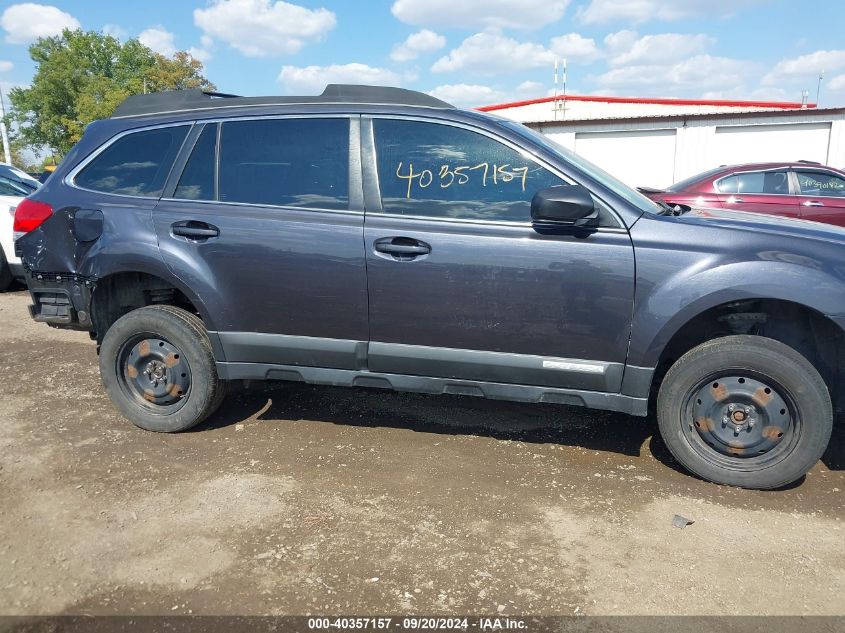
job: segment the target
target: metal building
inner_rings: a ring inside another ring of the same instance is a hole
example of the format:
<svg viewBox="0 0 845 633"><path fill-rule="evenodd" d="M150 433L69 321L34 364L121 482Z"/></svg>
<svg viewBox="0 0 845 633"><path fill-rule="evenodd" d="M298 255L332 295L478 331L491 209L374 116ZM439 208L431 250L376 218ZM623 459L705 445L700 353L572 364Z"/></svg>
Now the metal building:
<svg viewBox="0 0 845 633"><path fill-rule="evenodd" d="M482 107L478 109L519 121L543 133L602 167L630 185L663 188L681 179L720 165L752 162L809 160L839 168L845 168L845 107L818 108L813 104L785 102L629 98L579 96L550 97Z"/></svg>

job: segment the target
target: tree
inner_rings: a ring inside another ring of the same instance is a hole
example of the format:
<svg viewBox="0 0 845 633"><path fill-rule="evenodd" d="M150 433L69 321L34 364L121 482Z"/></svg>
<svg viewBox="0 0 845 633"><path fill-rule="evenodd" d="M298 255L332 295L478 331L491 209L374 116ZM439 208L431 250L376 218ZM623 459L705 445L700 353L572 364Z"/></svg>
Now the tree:
<svg viewBox="0 0 845 633"><path fill-rule="evenodd" d="M61 157L81 138L86 125L92 121L110 116L119 103L129 95L146 92L192 88L215 89L202 74L203 65L186 52L177 52L171 59L155 53L134 38L122 43L115 38L98 32L66 29L60 36L40 38L29 48L30 56L37 66L30 88L13 88L9 95L12 106L11 118L21 139L30 146L41 149L48 148Z"/></svg>

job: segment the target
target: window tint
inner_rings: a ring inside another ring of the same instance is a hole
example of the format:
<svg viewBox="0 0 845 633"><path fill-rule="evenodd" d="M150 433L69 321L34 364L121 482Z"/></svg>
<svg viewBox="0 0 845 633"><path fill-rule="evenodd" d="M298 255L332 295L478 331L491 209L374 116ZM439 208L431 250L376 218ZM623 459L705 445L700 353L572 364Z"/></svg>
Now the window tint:
<svg viewBox="0 0 845 633"><path fill-rule="evenodd" d="M217 124L208 124L204 129L194 146L190 157L185 166L174 195L177 198L197 200L215 200L214 181L215 160L217 136Z"/></svg>
<svg viewBox="0 0 845 633"><path fill-rule="evenodd" d="M695 175L683 180L676 182L666 189L666 191L673 192L681 192L692 186L708 180L713 176L723 170L723 167L718 167ZM731 178L720 180L719 182L722 183ZM719 191L724 191L719 187Z"/></svg>
<svg viewBox="0 0 845 633"><path fill-rule="evenodd" d="M802 196L803 195L822 197L845 197L845 178L829 172L815 171L796 171Z"/></svg>
<svg viewBox="0 0 845 633"><path fill-rule="evenodd" d="M0 177L0 195L25 197L33 191L27 189L24 185L16 181L14 181Z"/></svg>
<svg viewBox="0 0 845 633"><path fill-rule="evenodd" d="M479 133L447 125L415 121L382 119L374 121L380 187L385 212L420 216L524 222L530 220L530 200L539 189L567 183L542 167L529 157Z"/></svg>
<svg viewBox="0 0 845 633"><path fill-rule="evenodd" d="M92 160L75 178L75 182L78 186L102 192L147 197L156 197L160 196L171 167L190 126L185 125L142 131L128 134L118 139Z"/></svg>
<svg viewBox="0 0 845 633"><path fill-rule="evenodd" d="M326 209L348 209L349 147L349 120L345 118L303 119L236 121L223 123L220 146L219 197L220 201Z"/></svg>
<svg viewBox="0 0 845 633"><path fill-rule="evenodd" d="M717 185L718 189L721 193L752 194L773 194L786 195L790 194L787 171L782 171L751 172L739 173L719 181Z"/></svg>
<svg viewBox="0 0 845 633"><path fill-rule="evenodd" d="M737 176L728 176L730 177L723 178L716 183L717 190L721 193L733 194L737 193Z"/></svg>

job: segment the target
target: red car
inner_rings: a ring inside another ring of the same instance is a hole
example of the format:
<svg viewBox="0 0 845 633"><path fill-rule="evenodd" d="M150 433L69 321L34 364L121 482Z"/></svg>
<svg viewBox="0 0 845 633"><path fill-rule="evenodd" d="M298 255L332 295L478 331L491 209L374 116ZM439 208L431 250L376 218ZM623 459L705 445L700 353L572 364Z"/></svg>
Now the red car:
<svg viewBox="0 0 845 633"><path fill-rule="evenodd" d="M845 172L810 161L799 161L791 163L766 163L719 167L678 182L664 190L643 187L638 189L653 200L686 210L696 207L713 207L793 217L836 225L845 226Z"/></svg>

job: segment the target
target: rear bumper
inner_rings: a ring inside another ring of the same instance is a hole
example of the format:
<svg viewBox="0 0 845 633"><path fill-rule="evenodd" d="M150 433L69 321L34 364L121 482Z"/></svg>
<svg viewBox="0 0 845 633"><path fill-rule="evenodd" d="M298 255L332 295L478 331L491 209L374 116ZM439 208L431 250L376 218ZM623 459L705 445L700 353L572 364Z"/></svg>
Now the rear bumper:
<svg viewBox="0 0 845 633"><path fill-rule="evenodd" d="M92 328L89 309L92 293L95 285L93 281L77 275L62 273L44 273L24 270L24 277L33 302L29 307L30 315L35 321L46 323L55 327L88 331Z"/></svg>

